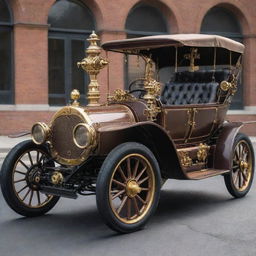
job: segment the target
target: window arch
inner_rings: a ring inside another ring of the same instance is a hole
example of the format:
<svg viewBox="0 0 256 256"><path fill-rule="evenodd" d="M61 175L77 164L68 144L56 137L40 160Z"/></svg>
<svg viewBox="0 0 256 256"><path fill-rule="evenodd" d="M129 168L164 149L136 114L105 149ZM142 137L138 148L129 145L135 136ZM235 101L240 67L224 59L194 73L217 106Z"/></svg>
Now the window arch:
<svg viewBox="0 0 256 256"><path fill-rule="evenodd" d="M201 29L201 33L208 34L215 34L227 37L242 43L243 41L243 36L241 27L239 22L235 15L232 12L225 8L216 6L210 9L205 16L202 22ZM232 102L231 109L243 109L243 84L240 80L238 87L238 89L234 97Z"/></svg>
<svg viewBox="0 0 256 256"><path fill-rule="evenodd" d="M146 36L162 34L167 34L169 30L167 27L167 23L163 15L160 10L150 5L144 3L140 3L133 8L129 13L127 19L126 18L125 30L127 34L127 38ZM130 56L127 60L125 65L126 87L130 84L130 82L139 77L141 77L144 72L144 64L141 60L138 64L138 59L134 56ZM140 68L140 74L138 74L138 65Z"/></svg>
<svg viewBox="0 0 256 256"><path fill-rule="evenodd" d="M13 77L12 73L13 59L12 34L13 26L12 21L12 17L10 9L7 4L8 2L4 0L0 0L0 36L1 40L0 47L0 98L0 104L9 104L13 103Z"/></svg>
<svg viewBox="0 0 256 256"><path fill-rule="evenodd" d="M86 40L94 29L95 31L95 22L94 17L89 8L79 1L75 0L57 0L50 10L48 18L48 23L50 24L48 45L49 79L49 105L64 105L69 102L71 90L75 88L80 90L81 95L85 95L87 90L88 78L87 74L77 69L77 63L84 55L84 50L88 45ZM82 102L86 97L81 97Z"/></svg>

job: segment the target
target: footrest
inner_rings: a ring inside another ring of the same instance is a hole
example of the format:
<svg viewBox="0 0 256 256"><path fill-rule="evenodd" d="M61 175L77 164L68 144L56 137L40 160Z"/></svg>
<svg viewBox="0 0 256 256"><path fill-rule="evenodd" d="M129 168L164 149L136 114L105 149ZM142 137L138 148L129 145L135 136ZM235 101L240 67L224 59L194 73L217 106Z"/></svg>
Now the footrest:
<svg viewBox="0 0 256 256"><path fill-rule="evenodd" d="M229 172L229 170L212 169L201 169L203 170L188 172L187 174L188 178L194 180L198 180L207 178L212 177L219 175L224 174Z"/></svg>

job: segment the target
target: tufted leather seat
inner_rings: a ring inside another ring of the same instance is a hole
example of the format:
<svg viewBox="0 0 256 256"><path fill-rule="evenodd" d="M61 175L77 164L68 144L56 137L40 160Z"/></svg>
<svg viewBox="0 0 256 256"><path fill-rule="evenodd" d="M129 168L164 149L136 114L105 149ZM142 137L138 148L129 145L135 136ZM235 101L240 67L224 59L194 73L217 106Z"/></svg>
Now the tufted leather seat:
<svg viewBox="0 0 256 256"><path fill-rule="evenodd" d="M215 102L217 90L220 82L228 78L229 72L228 70L215 71L207 70L208 71L202 70L195 72L187 72L189 71L175 73L173 81L166 84L162 92L161 99L162 103L168 105L198 104L211 103Z"/></svg>

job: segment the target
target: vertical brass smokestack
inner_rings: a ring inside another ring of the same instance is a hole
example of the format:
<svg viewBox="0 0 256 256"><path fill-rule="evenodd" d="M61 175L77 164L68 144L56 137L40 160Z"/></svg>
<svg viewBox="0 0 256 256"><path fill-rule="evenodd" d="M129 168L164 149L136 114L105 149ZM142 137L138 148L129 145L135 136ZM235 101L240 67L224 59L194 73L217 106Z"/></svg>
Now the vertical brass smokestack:
<svg viewBox="0 0 256 256"><path fill-rule="evenodd" d="M88 48L86 50L87 57L82 60L82 61L77 63L78 67L82 67L89 75L90 79L90 83L88 86L88 91L87 96L88 102L88 106L98 106L99 104L100 96L99 85L97 80L97 76L102 68L103 68L108 64L107 60L99 56L101 52L101 47L98 46L99 37L96 35L94 31L92 33L87 40L90 44Z"/></svg>

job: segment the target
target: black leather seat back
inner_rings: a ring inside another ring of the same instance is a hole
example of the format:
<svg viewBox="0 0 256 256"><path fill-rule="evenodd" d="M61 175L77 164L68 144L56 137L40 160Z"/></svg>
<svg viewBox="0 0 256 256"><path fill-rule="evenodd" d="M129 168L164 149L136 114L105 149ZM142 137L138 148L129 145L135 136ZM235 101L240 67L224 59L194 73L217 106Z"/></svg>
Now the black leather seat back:
<svg viewBox="0 0 256 256"><path fill-rule="evenodd" d="M198 104L213 103L216 101L216 96L218 87L220 82L227 79L229 75L229 70L211 71L213 70L201 70L196 72L187 72L189 71L175 73L173 81L166 84L162 92L161 99L162 103L168 105Z"/></svg>

